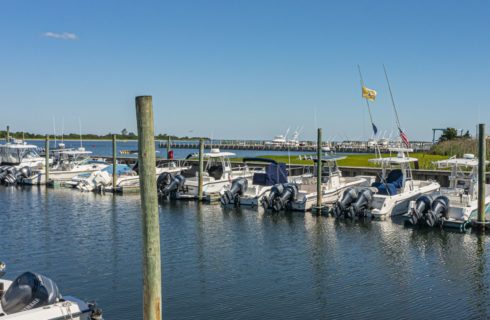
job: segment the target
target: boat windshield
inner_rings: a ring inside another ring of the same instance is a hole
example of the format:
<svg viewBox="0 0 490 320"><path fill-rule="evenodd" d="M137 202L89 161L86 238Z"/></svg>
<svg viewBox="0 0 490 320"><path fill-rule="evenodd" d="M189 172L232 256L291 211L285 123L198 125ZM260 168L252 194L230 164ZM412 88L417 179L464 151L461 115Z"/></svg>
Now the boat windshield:
<svg viewBox="0 0 490 320"><path fill-rule="evenodd" d="M14 147L9 145L5 145L0 147L0 162L4 163L13 164L17 164L21 163L23 159L30 159L40 157L37 151L37 147L33 146L25 146L23 145L19 147Z"/></svg>

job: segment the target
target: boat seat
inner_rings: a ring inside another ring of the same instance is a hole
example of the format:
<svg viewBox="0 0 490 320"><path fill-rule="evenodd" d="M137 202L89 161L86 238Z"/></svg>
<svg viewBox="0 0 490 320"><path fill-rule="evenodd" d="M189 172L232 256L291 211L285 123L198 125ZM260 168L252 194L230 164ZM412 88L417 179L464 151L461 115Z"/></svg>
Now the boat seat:
<svg viewBox="0 0 490 320"><path fill-rule="evenodd" d="M29 272L25 272L15 279L0 300L2 310L7 314L11 314L36 308L52 304L58 301L61 296L57 286L52 280L39 274Z"/></svg>

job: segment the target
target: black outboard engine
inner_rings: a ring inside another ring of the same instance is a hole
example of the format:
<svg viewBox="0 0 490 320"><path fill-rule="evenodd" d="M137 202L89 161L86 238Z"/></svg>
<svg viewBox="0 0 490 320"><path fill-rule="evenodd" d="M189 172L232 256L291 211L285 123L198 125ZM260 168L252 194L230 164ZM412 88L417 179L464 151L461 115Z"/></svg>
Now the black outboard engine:
<svg viewBox="0 0 490 320"><path fill-rule="evenodd" d="M166 187L172 182L172 175L168 172L164 172L158 176L157 181L157 190L159 195L162 196L164 195L163 192Z"/></svg>
<svg viewBox="0 0 490 320"><path fill-rule="evenodd" d="M280 194L276 193L276 195L272 200L272 202L270 202L270 205L273 210L277 212L287 208L287 207L291 200L293 200L298 192L298 189L296 185L287 183L288 184L282 184L282 191Z"/></svg>
<svg viewBox="0 0 490 320"><path fill-rule="evenodd" d="M3 182L4 178L6 177L8 173L7 169L10 167L6 166L1 166L0 169L0 183Z"/></svg>
<svg viewBox="0 0 490 320"><path fill-rule="evenodd" d="M185 181L185 177L179 174L172 177L171 173L165 172L158 177L157 182L157 189L160 196L166 197L174 193L183 188Z"/></svg>
<svg viewBox="0 0 490 320"><path fill-rule="evenodd" d="M443 218L447 218L447 216L449 208L449 199L445 196L439 196L433 201L431 210L426 214L426 216L425 221L428 226L433 227L437 224L441 222Z"/></svg>
<svg viewBox="0 0 490 320"><path fill-rule="evenodd" d="M426 216L431 207L433 199L430 195L423 195L416 199L415 207L411 209L410 213L410 217L408 220L412 225L416 225L420 222L423 221L424 216Z"/></svg>
<svg viewBox="0 0 490 320"><path fill-rule="evenodd" d="M367 215L367 211L369 208L372 202L374 193L372 189L370 188L364 188L359 191L357 201L351 205L350 209L347 213L348 217L351 218L358 216L362 217Z"/></svg>
<svg viewBox="0 0 490 320"><path fill-rule="evenodd" d="M240 205L239 204L239 197L243 195L246 191L248 188L248 180L245 178L241 177L233 180L230 189L225 191L220 200L223 205L233 204L236 206Z"/></svg>
<svg viewBox="0 0 490 320"><path fill-rule="evenodd" d="M272 186L268 196L264 196L261 201L262 205L265 209L272 209L272 206L275 198L280 196L283 192L284 188L283 184L277 184L273 186Z"/></svg>
<svg viewBox="0 0 490 320"><path fill-rule="evenodd" d="M358 189L356 188L347 188L344 192L341 199L334 205L333 210L333 214L338 218L342 216L343 215L345 215L352 203L356 201L358 197Z"/></svg>
<svg viewBox="0 0 490 320"><path fill-rule="evenodd" d="M61 298L57 285L50 279L42 275L30 272L25 272L14 280L8 289L2 297L0 301L3 311L7 314L11 314L36 308L56 303Z"/></svg>

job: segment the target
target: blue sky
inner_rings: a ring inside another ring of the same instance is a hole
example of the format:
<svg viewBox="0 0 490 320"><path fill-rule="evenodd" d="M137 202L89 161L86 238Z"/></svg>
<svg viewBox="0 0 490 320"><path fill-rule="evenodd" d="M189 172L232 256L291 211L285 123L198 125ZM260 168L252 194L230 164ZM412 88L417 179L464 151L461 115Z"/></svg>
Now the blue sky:
<svg viewBox="0 0 490 320"><path fill-rule="evenodd" d="M24 0L14 1L0 0L0 128L10 124L13 131L53 132L53 115L60 131L63 117L66 131L77 132L80 117L84 132L104 133L136 130L134 96L145 94L153 95L157 132L181 135L199 135L220 138L267 139L290 128L303 127L302 139L314 139L316 126L323 127L326 137L339 139L369 137L371 133L365 105L361 98L357 64L361 65L366 85L378 91L378 98L372 107L374 120L380 131L388 135L396 128L382 65L387 67L403 127L412 140L432 138L431 128L452 126L474 131L475 125L490 118L487 93L490 82L489 1L256 1L252 0L234 1L178 1Z"/></svg>

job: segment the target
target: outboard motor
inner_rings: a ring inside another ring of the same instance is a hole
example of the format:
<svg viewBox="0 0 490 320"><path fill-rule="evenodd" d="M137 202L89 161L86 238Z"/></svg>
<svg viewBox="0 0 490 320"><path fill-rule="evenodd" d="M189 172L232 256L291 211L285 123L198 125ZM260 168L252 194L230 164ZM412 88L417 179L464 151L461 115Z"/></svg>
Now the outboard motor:
<svg viewBox="0 0 490 320"><path fill-rule="evenodd" d="M443 217L447 217L449 206L449 199L445 196L439 196L433 201L431 210L426 214L426 216L425 221L428 226L432 227L441 222Z"/></svg>
<svg viewBox="0 0 490 320"><path fill-rule="evenodd" d="M293 200L298 192L298 188L295 184L291 184L287 183L289 184L283 184L283 192L277 196L273 199L272 200L272 209L277 212L282 210L286 208L290 201Z"/></svg>
<svg viewBox="0 0 490 320"><path fill-rule="evenodd" d="M16 183L17 179L16 175L17 171L15 168L16 167L10 167L6 169L6 173L7 173L3 180L4 183L8 185L11 185Z"/></svg>
<svg viewBox="0 0 490 320"><path fill-rule="evenodd" d="M0 169L0 182L4 182L2 181L4 180L8 173L7 169L10 167L6 166L1 166Z"/></svg>
<svg viewBox="0 0 490 320"><path fill-rule="evenodd" d="M433 199L430 195L423 195L416 199L415 207L411 209L410 214L410 218L407 220L413 225L415 225L419 223L424 216L426 216L431 207Z"/></svg>
<svg viewBox="0 0 490 320"><path fill-rule="evenodd" d="M157 180L157 187L159 195L166 197L173 193L177 192L180 189L184 186L185 181L185 177L179 174L172 177L171 173L165 172L160 175Z"/></svg>
<svg viewBox="0 0 490 320"><path fill-rule="evenodd" d="M349 218L353 218L356 216L366 216L366 213L370 206L373 199L374 191L370 188L364 188L359 191L357 200L351 205L350 210L346 211Z"/></svg>
<svg viewBox="0 0 490 320"><path fill-rule="evenodd" d="M24 178L28 178L31 174L31 170L30 167L26 166L24 167L23 167L18 171L16 173L16 180L18 183L22 182L23 177Z"/></svg>
<svg viewBox="0 0 490 320"><path fill-rule="evenodd" d="M61 298L57 285L50 279L42 275L30 272L25 272L14 280L6 292L5 292L0 301L2 309L6 314L13 314L22 311L30 310L36 308L56 303Z"/></svg>
<svg viewBox="0 0 490 320"><path fill-rule="evenodd" d="M264 196L261 201L262 205L265 209L272 209L272 206L275 198L279 196L283 193L284 189L284 188L283 184L277 184L273 186L272 187L269 193L269 196Z"/></svg>
<svg viewBox="0 0 490 320"><path fill-rule="evenodd" d="M239 197L243 195L246 191L248 188L248 180L245 178L241 177L233 180L230 189L225 191L221 197L221 202L223 205L227 205L233 203L236 207L239 203Z"/></svg>
<svg viewBox="0 0 490 320"><path fill-rule="evenodd" d="M358 197L358 189L356 188L347 188L344 192L341 199L334 205L333 210L334 215L338 218L345 214L348 210L352 203L356 201Z"/></svg>

